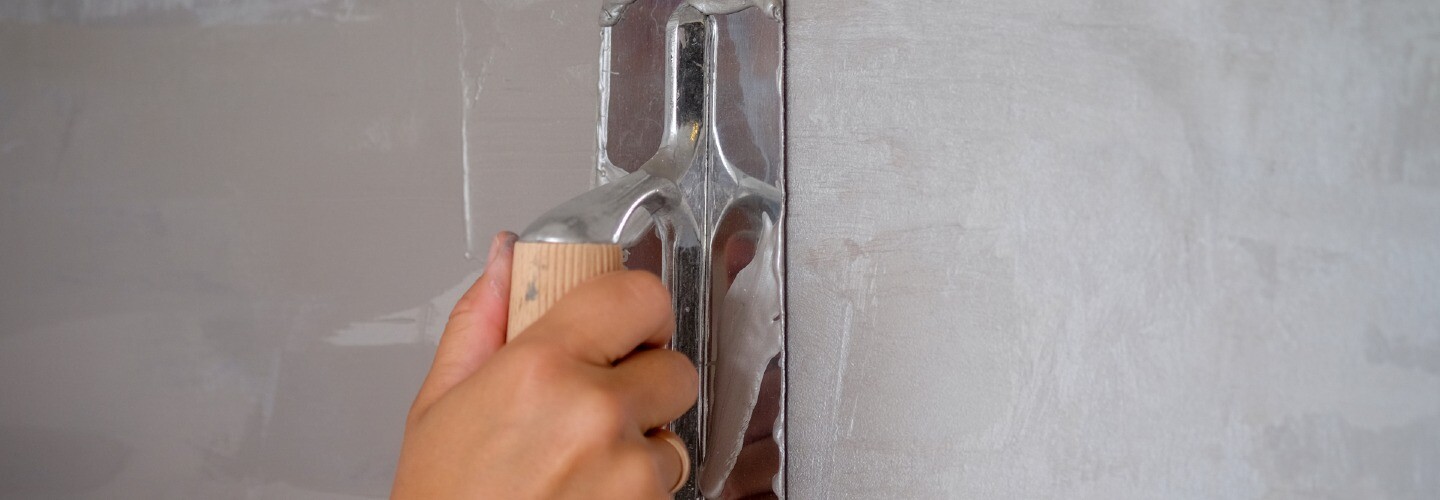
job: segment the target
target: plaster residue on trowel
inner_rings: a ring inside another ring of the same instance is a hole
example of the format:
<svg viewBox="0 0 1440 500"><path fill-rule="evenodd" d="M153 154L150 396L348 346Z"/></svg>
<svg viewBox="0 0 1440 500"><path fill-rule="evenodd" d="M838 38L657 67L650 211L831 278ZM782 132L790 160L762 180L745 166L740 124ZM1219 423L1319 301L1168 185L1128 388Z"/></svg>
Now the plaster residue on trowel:
<svg viewBox="0 0 1440 500"><path fill-rule="evenodd" d="M702 490L708 498L720 498L746 442L746 433L759 399L767 368L781 351L783 340L782 305L777 236L774 225L766 214L755 258L737 274L726 295L717 317L718 328L712 337L714 389L710 406L716 410L711 416L707 450L700 481ZM783 422L776 421L774 429L783 428Z"/></svg>
<svg viewBox="0 0 1440 500"><path fill-rule="evenodd" d="M721 15L735 13L751 7L758 8L774 19L781 20L783 16L784 6L784 0L688 0L700 12L710 15ZM637 0L604 0L600 18L601 26L612 26L619 22L628 6L632 4Z"/></svg>

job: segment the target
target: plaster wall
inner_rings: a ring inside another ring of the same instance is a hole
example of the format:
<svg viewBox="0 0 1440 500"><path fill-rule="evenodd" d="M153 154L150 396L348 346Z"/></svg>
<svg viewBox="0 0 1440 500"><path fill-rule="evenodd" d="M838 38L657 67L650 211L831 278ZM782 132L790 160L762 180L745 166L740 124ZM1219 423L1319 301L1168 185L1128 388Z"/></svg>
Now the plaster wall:
<svg viewBox="0 0 1440 500"><path fill-rule="evenodd" d="M794 498L1430 498L1440 493L1440 200L1440 7L1422 0L1351 2L796 0L789 5L789 489ZM336 0L18 0L0 6L0 451L0 498L381 498L387 493L402 418L454 296L483 263L466 257L466 227L481 236L508 227L587 187L594 146L597 4L556 0L365 2Z"/></svg>
<svg viewBox="0 0 1440 500"><path fill-rule="evenodd" d="M1436 498L1440 490L1440 4L1427 1L882 1L792 1L789 6L789 163L790 489L795 498Z"/></svg>
<svg viewBox="0 0 1440 500"><path fill-rule="evenodd" d="M495 231L523 226L533 215L588 187L593 160L598 39L597 6L560 0L431 2L133 0L100 2L24 1L0 3L0 443L0 499L323 499L384 498L388 493L405 413L425 370L449 309L483 264L483 246ZM472 223L484 241L478 258L467 261L463 161L474 173Z"/></svg>

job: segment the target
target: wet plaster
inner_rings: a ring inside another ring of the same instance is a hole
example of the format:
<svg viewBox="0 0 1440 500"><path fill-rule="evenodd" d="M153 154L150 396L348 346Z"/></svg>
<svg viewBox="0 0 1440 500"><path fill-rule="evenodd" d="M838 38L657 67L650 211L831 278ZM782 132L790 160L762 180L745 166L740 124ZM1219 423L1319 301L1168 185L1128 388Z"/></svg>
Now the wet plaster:
<svg viewBox="0 0 1440 500"><path fill-rule="evenodd" d="M236 2L137 0L124 2L17 2L0 6L0 276L0 483L0 498L206 498L355 499L387 496L405 415L450 307L484 263L465 259L466 207L461 195L466 141L478 204L468 220L481 235L521 226L534 214L586 188L593 159L597 33L593 8L560 1L372 2L251 0Z"/></svg>
<svg viewBox="0 0 1440 500"><path fill-rule="evenodd" d="M1423 1L1344 2L1060 1L978 2L791 1L788 9L789 77L789 487L794 498L1435 498L1440 490L1440 242L1440 5Z"/></svg>

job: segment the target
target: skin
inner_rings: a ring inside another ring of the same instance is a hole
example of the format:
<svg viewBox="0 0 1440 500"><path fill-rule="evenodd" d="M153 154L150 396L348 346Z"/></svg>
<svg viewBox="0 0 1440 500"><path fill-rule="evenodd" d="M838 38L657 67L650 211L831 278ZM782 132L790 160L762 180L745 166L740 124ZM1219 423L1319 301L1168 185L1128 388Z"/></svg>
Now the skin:
<svg viewBox="0 0 1440 500"><path fill-rule="evenodd" d="M633 271L616 272L592 279L571 291L536 323L507 345L505 336L514 234L502 233L495 238L485 274L461 297L451 314L431 368L410 410L391 499L671 498L669 491L681 476L681 457L659 428L695 405L698 372L686 357L663 347L673 332L674 321L667 290L652 274Z"/></svg>

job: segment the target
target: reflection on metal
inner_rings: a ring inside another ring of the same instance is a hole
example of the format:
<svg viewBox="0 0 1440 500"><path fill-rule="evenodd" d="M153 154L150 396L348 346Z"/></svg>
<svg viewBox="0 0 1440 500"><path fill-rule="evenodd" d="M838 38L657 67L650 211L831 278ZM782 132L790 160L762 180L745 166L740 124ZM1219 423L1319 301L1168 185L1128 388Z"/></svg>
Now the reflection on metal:
<svg viewBox="0 0 1440 500"><path fill-rule="evenodd" d="M632 217L642 208L666 222L684 222L685 231L696 232L694 217L687 212L681 180L703 175L706 148L705 119L707 76L705 72L710 19L692 7L685 6L674 11L666 25L666 55L663 91L663 124L659 147L639 169L571 200L542 216L526 229L523 236L526 241L632 243L621 238Z"/></svg>
<svg viewBox="0 0 1440 500"><path fill-rule="evenodd" d="M776 21L783 20L784 0L689 0L689 2L703 13L711 15L720 15L736 13L751 7L755 7Z"/></svg>
<svg viewBox="0 0 1440 500"><path fill-rule="evenodd" d="M547 212L520 235L524 242L620 244L627 250L626 267L657 272L671 288L678 323L670 346L692 358L701 371L700 403L670 426L690 444L696 470L677 498L783 497L785 461L785 328L782 242L785 199L783 169L783 37L779 1L609 0L603 3L601 21L607 25L601 48L598 187Z"/></svg>
<svg viewBox="0 0 1440 500"><path fill-rule="evenodd" d="M674 346L694 359L702 372L700 404L673 427L691 444L698 470L676 498L779 498L784 496L784 260L783 55L782 3L778 0L607 0L602 10L601 90L596 175L600 187L561 207L527 231L527 238L545 241L595 241L620 243L628 248L627 267L652 270L665 277L675 295L678 325Z"/></svg>
<svg viewBox="0 0 1440 500"><path fill-rule="evenodd" d="M777 428L783 424L779 398L783 380L779 356L783 353L783 305L779 241L770 214L761 214L762 227L759 232L734 233L717 252L727 254L715 260L725 263L736 257L730 253L753 257L742 269L715 281L712 323L715 327L707 347L712 356L706 455L700 481L701 491L710 498L747 498L756 493L784 491L780 475L776 474L784 458Z"/></svg>
<svg viewBox="0 0 1440 500"><path fill-rule="evenodd" d="M606 0L602 8L601 96L596 174L599 186L541 216L522 235L522 240L561 243L618 243L627 249L626 267L656 271L672 290L678 325L671 346L692 358L701 369L700 402L671 427L689 443L697 469L676 498L780 498L784 496L784 391L785 385L783 239L784 210L783 141L783 32L780 0Z"/></svg>
<svg viewBox="0 0 1440 500"><path fill-rule="evenodd" d="M663 117L659 141L651 156L637 169L566 202L538 218L520 235L523 241L562 243L618 243L632 250L626 267L646 269L658 273L671 289L677 324L671 347L700 364L705 357L707 267L703 228L695 214L695 197L703 197L702 185L706 173L708 137L706 131L708 38L714 33L712 19L687 5L674 9L664 26L664 50L661 109L655 114ZM671 424L671 429L692 445L691 464L698 464L704 439L703 406L699 405ZM689 482L676 494L680 499L697 497L693 470ZM662 248L636 254L633 250L651 243L664 244ZM659 238L645 240L652 230ZM613 166L606 173L621 174Z"/></svg>
<svg viewBox="0 0 1440 500"><path fill-rule="evenodd" d="M600 22L602 26L607 27L613 26L618 23L623 16L624 12L629 5L635 2L635 0L604 0L601 12Z"/></svg>
<svg viewBox="0 0 1440 500"><path fill-rule="evenodd" d="M711 15L724 15L733 14L754 7L762 12L777 21L783 20L784 0L689 0L688 2L704 14ZM605 27L615 26L623 17L628 7L637 0L603 0L600 18L601 25Z"/></svg>

